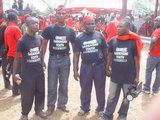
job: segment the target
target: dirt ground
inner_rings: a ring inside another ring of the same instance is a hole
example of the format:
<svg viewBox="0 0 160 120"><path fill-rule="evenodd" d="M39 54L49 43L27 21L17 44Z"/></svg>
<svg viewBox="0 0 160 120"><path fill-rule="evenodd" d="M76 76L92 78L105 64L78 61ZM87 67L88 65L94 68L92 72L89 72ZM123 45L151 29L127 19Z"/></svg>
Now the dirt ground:
<svg viewBox="0 0 160 120"><path fill-rule="evenodd" d="M54 113L47 119L50 120L98 120L96 119L100 116L95 112L96 104L97 106L96 100L94 88L94 86L92 92L91 109L90 113L88 115L81 117L77 116L77 112L79 111L80 101L80 87L79 82L75 81L73 77L73 70L71 65L71 71L69 81L69 98L67 106L68 107L70 111L69 113L65 113L61 111L56 109ZM12 95L11 91L4 89L3 80L1 75L0 76L0 81L1 79L0 88L0 120L19 120L19 118L21 115L21 111L20 96L16 97L12 97L11 95ZM143 117L147 108L147 107L155 97L156 96L148 95L141 93L138 97L131 102L129 111L128 116L128 120L144 120ZM145 73L145 68L147 55L148 51L146 49L148 48L145 46L142 52L141 68L140 75L140 81L144 81ZM32 120L42 120L41 118L37 117L34 113L34 106L33 106L31 111L29 114L29 119ZM109 78L107 76L106 83L106 100L107 102L108 92L109 82ZM116 110L114 120L116 120L117 116L117 112L119 108L119 106L121 102L122 96L121 96ZM47 109L45 103L45 110ZM0 69L0 75L1 73L1 71ZM47 91L47 86L46 88ZM47 81L46 84L47 85Z"/></svg>

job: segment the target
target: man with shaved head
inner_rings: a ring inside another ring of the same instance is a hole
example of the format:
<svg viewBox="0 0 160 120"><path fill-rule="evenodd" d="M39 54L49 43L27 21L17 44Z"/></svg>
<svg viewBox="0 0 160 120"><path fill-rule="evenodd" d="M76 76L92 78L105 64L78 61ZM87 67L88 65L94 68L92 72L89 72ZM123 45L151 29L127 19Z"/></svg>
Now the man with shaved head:
<svg viewBox="0 0 160 120"><path fill-rule="evenodd" d="M126 120L129 107L129 102L126 97L127 94L129 90L127 89L133 84L137 84L139 81L139 77L140 59L140 55L143 45L141 41L139 36L129 31L130 29L130 25L129 21L125 20L123 20L118 23L117 28L118 36L112 38L109 44L107 61L106 70L107 76L110 76L111 78L110 84L109 93L107 104L107 106L104 112L102 117L98 119L101 120L113 120L113 114L117 105L121 89L123 92L123 100L121 104L121 106L119 110L119 115L117 120Z"/></svg>
<svg viewBox="0 0 160 120"><path fill-rule="evenodd" d="M27 33L22 37L18 43L16 51L16 54L13 66L13 78L15 82L19 85L21 85L21 90L22 98L21 96L22 102L22 115L20 119L21 120L28 120L28 115L32 107L33 101L35 98L35 113L40 117L45 119L47 118L46 114L42 111L44 107L45 89L44 83L45 78L44 77L44 73L43 68L41 62L41 56L40 52L41 48L41 44L42 40L40 36L36 34L38 32L39 28L39 21L37 18L33 17L29 17L26 19L26 23L28 28L28 33ZM22 53L22 60L21 62L22 66L22 74L21 78L17 73L17 69L19 64L19 57Z"/></svg>

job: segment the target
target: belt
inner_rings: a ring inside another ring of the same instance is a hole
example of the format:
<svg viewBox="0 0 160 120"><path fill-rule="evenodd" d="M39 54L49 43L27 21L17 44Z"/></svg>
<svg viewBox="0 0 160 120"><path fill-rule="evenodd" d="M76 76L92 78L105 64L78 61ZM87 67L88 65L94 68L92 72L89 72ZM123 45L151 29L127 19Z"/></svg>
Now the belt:
<svg viewBox="0 0 160 120"><path fill-rule="evenodd" d="M86 62L82 61L82 63L93 66L103 63L103 61L93 62L94 63Z"/></svg>
<svg viewBox="0 0 160 120"><path fill-rule="evenodd" d="M51 56L53 56L57 58L61 58L65 56L68 56L70 54L52 54L50 53Z"/></svg>

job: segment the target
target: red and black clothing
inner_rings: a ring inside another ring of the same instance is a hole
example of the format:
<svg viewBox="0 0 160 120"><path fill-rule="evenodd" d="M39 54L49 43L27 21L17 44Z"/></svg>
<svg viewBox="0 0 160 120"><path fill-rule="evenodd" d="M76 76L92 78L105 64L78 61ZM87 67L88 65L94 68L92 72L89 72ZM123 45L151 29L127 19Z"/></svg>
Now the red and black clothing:
<svg viewBox="0 0 160 120"><path fill-rule="evenodd" d="M156 29L152 35L152 37L157 37L158 39L156 43L155 44L154 48L150 51L149 55L152 56L160 56L160 28Z"/></svg>
<svg viewBox="0 0 160 120"><path fill-rule="evenodd" d="M22 36L21 30L20 29L14 22L10 21L8 24L8 25L4 33L4 35L5 43L8 49L7 55L7 59L8 65L9 63L12 67L16 51L16 46L18 41ZM13 80L13 88L12 86L13 95L16 94L18 94L19 88L19 87ZM20 68L19 66L18 72L20 75Z"/></svg>

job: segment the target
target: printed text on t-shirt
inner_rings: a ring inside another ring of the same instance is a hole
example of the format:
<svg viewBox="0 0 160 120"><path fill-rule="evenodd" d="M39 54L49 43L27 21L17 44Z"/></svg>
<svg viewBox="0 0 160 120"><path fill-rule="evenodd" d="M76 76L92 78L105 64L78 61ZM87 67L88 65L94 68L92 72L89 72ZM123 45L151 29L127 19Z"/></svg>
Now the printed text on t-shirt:
<svg viewBox="0 0 160 120"><path fill-rule="evenodd" d="M34 47L36 48L31 48L28 53L29 59L26 61L29 63L33 63L41 61L40 60L39 53L40 55L39 47Z"/></svg>
<svg viewBox="0 0 160 120"><path fill-rule="evenodd" d="M54 41L53 39L54 46L53 44L53 49L56 50L66 50L67 48L67 41L66 36L57 36L56 36Z"/></svg>
<svg viewBox="0 0 160 120"><path fill-rule="evenodd" d="M127 62L127 59L124 58L129 55L128 54L127 48L119 48L117 47L114 53L115 57L113 60L116 62Z"/></svg>
<svg viewBox="0 0 160 120"><path fill-rule="evenodd" d="M94 39L94 40L87 41L83 42L82 49L84 49L83 53L91 53L98 52L98 46L97 48L98 44L97 40Z"/></svg>

